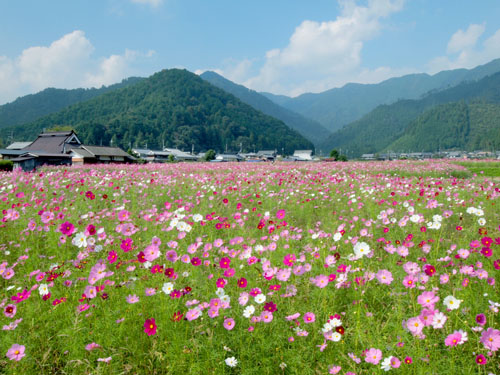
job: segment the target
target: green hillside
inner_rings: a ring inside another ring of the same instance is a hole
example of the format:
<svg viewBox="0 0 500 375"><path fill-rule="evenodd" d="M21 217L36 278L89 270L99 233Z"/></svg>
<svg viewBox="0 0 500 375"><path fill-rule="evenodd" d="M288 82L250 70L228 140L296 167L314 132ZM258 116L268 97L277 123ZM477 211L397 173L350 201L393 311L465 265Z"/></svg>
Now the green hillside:
<svg viewBox="0 0 500 375"><path fill-rule="evenodd" d="M335 148L340 148L350 151L349 156L356 157L366 153L376 153L388 148L400 137L404 135L405 131L416 118L436 105L463 101L468 102L478 100L488 103L500 103L500 72L479 81L466 83L441 91L430 94L419 100L402 100L390 105L381 105L359 120L348 125L331 135L325 142L320 145L320 149L329 150ZM418 147L413 151L422 151Z"/></svg>
<svg viewBox="0 0 500 375"><path fill-rule="evenodd" d="M0 106L0 128L10 126L18 125L34 121L49 114L57 112L64 108L77 103L85 101L114 90L130 86L142 80L143 78L132 77L124 80L120 83L100 88L85 89L81 88L69 90L65 89L48 88L38 93L24 96L19 98L12 102Z"/></svg>
<svg viewBox="0 0 500 375"><path fill-rule="evenodd" d="M196 75L185 70L172 69L162 71L129 87L114 91L64 109L26 125L5 128L0 131L0 136L4 139L13 131L15 140L31 140L41 131L59 125L68 125L74 128L83 142L90 144L117 145L123 148L138 147L161 148L163 145L188 150L194 145L196 151L211 149L222 151L226 149L239 150L241 146L245 152L255 149L284 149L286 153L292 153L294 149L313 148L312 143L280 121L255 110L235 97L201 79Z"/></svg>
<svg viewBox="0 0 500 375"><path fill-rule="evenodd" d="M266 114L281 120L291 128L297 131L306 138L316 144L321 142L330 135L330 132L317 122L306 118L301 115L280 106L264 96L241 85L236 84L214 72L209 71L202 74L201 77L212 84L237 97L242 101L256 109L261 111Z"/></svg>
<svg viewBox="0 0 500 375"><path fill-rule="evenodd" d="M430 92L440 91L457 85L463 82L476 81L500 71L500 58L470 70L460 69L440 72L434 75L422 74L413 74L389 79L377 84L360 84L350 83L340 88L336 88L317 94L305 94L286 100L283 96L265 95L270 99L285 107L306 117L317 121L330 131L335 131L352 122L357 120L378 106L384 104L390 104L403 99L418 99Z"/></svg>
<svg viewBox="0 0 500 375"><path fill-rule="evenodd" d="M453 149L470 151L477 150L500 150L500 105L482 102L473 102L469 104L465 102L456 102L437 106L425 112L410 124L401 137L388 146L388 149L397 151L402 150L428 151L447 150Z"/></svg>

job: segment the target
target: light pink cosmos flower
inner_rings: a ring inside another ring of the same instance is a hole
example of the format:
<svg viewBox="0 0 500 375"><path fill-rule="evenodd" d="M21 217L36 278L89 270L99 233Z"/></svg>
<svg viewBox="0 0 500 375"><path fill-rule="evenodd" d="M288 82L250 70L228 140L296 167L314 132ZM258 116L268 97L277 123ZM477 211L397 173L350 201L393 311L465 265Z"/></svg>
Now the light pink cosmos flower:
<svg viewBox="0 0 500 375"><path fill-rule="evenodd" d="M94 342L91 343L86 345L85 348L88 351L90 351L101 348L102 347L98 344Z"/></svg>
<svg viewBox="0 0 500 375"><path fill-rule="evenodd" d="M25 355L25 346L17 344L13 344L8 350L6 354L7 358L10 360L20 361Z"/></svg>
<svg viewBox="0 0 500 375"><path fill-rule="evenodd" d="M427 308L433 309L435 304L439 301L439 297L434 294L434 292L430 291L425 291L420 295L418 296L417 301L422 307Z"/></svg>
<svg viewBox="0 0 500 375"><path fill-rule="evenodd" d="M382 351L379 349L374 348L370 348L365 354L365 360L367 363L371 363L375 365L377 365L380 361L382 357Z"/></svg>
<svg viewBox="0 0 500 375"><path fill-rule="evenodd" d="M16 314L17 308L16 306L12 304L8 304L4 309L4 315L9 318L13 318Z"/></svg>
<svg viewBox="0 0 500 375"><path fill-rule="evenodd" d="M189 322L190 321L197 319L201 314L201 311L197 308L193 308L195 309L188 310L186 314L186 318Z"/></svg>
<svg viewBox="0 0 500 375"><path fill-rule="evenodd" d="M500 331L491 327L484 331L481 336L480 341L486 348L493 351L497 351L500 347Z"/></svg>
<svg viewBox="0 0 500 375"><path fill-rule="evenodd" d="M412 334L412 335L417 336L421 334L423 329L424 325L420 319L419 317L412 317L406 322L406 326L408 329Z"/></svg>
<svg viewBox="0 0 500 375"><path fill-rule="evenodd" d="M126 298L126 299L129 304L133 304L139 302L139 298L138 296L134 294L135 295L128 295Z"/></svg>
<svg viewBox="0 0 500 375"><path fill-rule="evenodd" d="M383 269L381 270L379 270L375 276L380 284L384 284L389 285L392 283L393 279L392 273L390 271Z"/></svg>
<svg viewBox="0 0 500 375"><path fill-rule="evenodd" d="M260 316L260 320L265 323L270 323L273 319L273 313L269 311L263 311Z"/></svg>
<svg viewBox="0 0 500 375"><path fill-rule="evenodd" d="M98 358L97 360L98 362L102 362L109 363L112 359L111 355L110 357L102 358Z"/></svg>

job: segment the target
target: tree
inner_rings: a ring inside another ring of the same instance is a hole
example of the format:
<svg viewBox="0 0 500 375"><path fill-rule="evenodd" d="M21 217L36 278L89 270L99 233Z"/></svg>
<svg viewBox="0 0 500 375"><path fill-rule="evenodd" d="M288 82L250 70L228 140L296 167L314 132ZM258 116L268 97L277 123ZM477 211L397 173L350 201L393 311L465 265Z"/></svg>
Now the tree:
<svg viewBox="0 0 500 375"><path fill-rule="evenodd" d="M330 158L333 158L334 160L338 160L339 156L339 152L335 149L331 150L330 154Z"/></svg>
<svg viewBox="0 0 500 375"><path fill-rule="evenodd" d="M212 148L205 153L204 159L205 161L209 161L214 160L216 156L216 153Z"/></svg>

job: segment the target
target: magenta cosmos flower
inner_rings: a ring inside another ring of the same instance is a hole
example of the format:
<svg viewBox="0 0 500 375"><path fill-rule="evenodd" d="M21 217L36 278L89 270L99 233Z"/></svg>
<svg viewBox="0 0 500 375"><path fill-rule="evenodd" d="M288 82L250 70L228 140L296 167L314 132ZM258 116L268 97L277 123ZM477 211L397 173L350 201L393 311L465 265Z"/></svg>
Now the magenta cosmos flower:
<svg viewBox="0 0 500 375"><path fill-rule="evenodd" d="M70 236L74 233L75 228L73 224L67 221L60 225L59 230L61 233L69 237Z"/></svg>
<svg viewBox="0 0 500 375"><path fill-rule="evenodd" d="M144 324L144 331L148 336L155 335L157 330L157 326L154 318L149 318L151 319L147 319Z"/></svg>
<svg viewBox="0 0 500 375"><path fill-rule="evenodd" d="M365 360L367 363L371 363L375 365L377 365L380 361L382 357L382 351L379 349L374 348L370 348L365 354Z"/></svg>
<svg viewBox="0 0 500 375"><path fill-rule="evenodd" d="M20 361L25 355L25 346L17 344L13 344L6 354L7 358L10 360Z"/></svg>

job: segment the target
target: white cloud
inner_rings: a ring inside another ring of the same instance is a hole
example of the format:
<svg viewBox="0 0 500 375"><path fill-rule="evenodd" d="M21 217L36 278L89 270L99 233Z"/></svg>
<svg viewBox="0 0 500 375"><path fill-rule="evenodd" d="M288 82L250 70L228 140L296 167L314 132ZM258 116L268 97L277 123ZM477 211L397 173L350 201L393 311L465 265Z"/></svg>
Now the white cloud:
<svg viewBox="0 0 500 375"><path fill-rule="evenodd" d="M447 54L433 59L428 65L428 69L430 73L435 73L444 70L463 68L472 68L478 65L484 64L492 60L500 57L500 29L481 43L480 40L485 31L485 25L472 24L464 31L460 29L452 35L447 47Z"/></svg>
<svg viewBox="0 0 500 375"><path fill-rule="evenodd" d="M339 85L347 82L346 78L356 77L361 69L361 53L365 42L376 37L383 27L380 20L402 9L405 0L369 0L366 6L359 5L353 0L338 0L341 7L341 15L332 21L320 22L305 20L296 28L287 46L281 49L274 49L267 52L264 64L257 75L249 78L242 83L251 88L279 93L296 94L307 91L319 91L324 90L326 86Z"/></svg>
<svg viewBox="0 0 500 375"><path fill-rule="evenodd" d="M451 54L455 53L471 48L475 46L480 36L484 33L485 29L485 25L471 24L466 31L458 30L451 38L448 44L447 49L447 53Z"/></svg>
<svg viewBox="0 0 500 375"><path fill-rule="evenodd" d="M131 0L133 4L134 3L143 4L152 6L153 7L157 7L163 3L163 0Z"/></svg>
<svg viewBox="0 0 500 375"><path fill-rule="evenodd" d="M155 51L149 51L146 55L135 51L127 50L121 55L112 55L108 57L94 58L93 54L95 49L90 41L86 37L83 31L76 30L53 42L48 46L36 46L27 48L17 57L12 59L4 56L0 56L0 80L2 84L0 88L0 104L13 100L19 96L40 91L48 87L66 88L89 87L98 87L115 83L133 74L131 64L138 59L151 57Z"/></svg>

